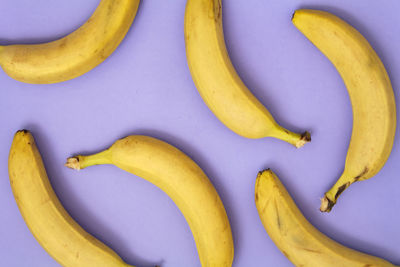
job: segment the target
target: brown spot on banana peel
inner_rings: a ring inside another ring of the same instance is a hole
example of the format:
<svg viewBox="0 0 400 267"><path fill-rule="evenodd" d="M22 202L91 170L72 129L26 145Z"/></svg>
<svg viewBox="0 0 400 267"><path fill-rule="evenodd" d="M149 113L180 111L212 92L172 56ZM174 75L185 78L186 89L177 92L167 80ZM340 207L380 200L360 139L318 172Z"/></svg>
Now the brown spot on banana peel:
<svg viewBox="0 0 400 267"><path fill-rule="evenodd" d="M209 12L208 16L210 19L214 19L217 23L219 21L221 17L222 9L221 0L211 0L210 3Z"/></svg>
<svg viewBox="0 0 400 267"><path fill-rule="evenodd" d="M215 14L215 20L217 21L221 18L222 8L221 0L214 0Z"/></svg>
<svg viewBox="0 0 400 267"><path fill-rule="evenodd" d="M367 173L369 169L367 168L369 167L365 167L363 171L358 175L354 178L354 182L359 181L362 177L363 176Z"/></svg>
<svg viewBox="0 0 400 267"><path fill-rule="evenodd" d="M62 39L59 45L59 48L63 48L67 46L66 45L68 41L68 40L69 39L66 38Z"/></svg>
<svg viewBox="0 0 400 267"><path fill-rule="evenodd" d="M321 252L320 251L307 248L300 248L303 250L314 253L320 254Z"/></svg>
<svg viewBox="0 0 400 267"><path fill-rule="evenodd" d="M339 199L338 198L342 193L350 184L350 182L348 182L339 187L335 195L335 200Z"/></svg>
<svg viewBox="0 0 400 267"><path fill-rule="evenodd" d="M277 203L275 199L274 201L274 205L276 213L277 220L276 218L278 229L281 230L281 223L279 213Z"/></svg>
<svg viewBox="0 0 400 267"><path fill-rule="evenodd" d="M266 172L270 171L270 168L266 168L268 169L265 169L261 171L258 172L258 175L262 175L265 171Z"/></svg>
<svg viewBox="0 0 400 267"><path fill-rule="evenodd" d="M335 200L337 200L339 196L343 193L343 191L349 187L351 183L349 182L346 183L339 187L335 195ZM368 172L368 167L365 167L363 171L358 175L354 178L354 182L358 181L363 176Z"/></svg>

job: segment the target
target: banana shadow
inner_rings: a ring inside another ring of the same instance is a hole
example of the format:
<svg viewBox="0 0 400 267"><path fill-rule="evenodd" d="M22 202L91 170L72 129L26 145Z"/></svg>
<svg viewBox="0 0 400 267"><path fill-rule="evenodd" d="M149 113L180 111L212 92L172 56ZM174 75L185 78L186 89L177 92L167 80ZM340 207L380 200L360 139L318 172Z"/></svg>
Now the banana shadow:
<svg viewBox="0 0 400 267"><path fill-rule="evenodd" d="M80 27L85 21L81 22L79 23L81 24L74 24L76 25L70 27L61 34L54 35L50 36L38 37L18 38L12 38L8 39L4 38L0 38L0 45L4 46L8 45L23 44L40 44L54 41L62 38L68 35Z"/></svg>
<svg viewBox="0 0 400 267"><path fill-rule="evenodd" d="M47 36L39 38L35 37L25 38L16 38L8 39L0 38L0 45L4 45L23 44L37 44L49 42L62 38L66 36L74 31L84 24L90 17L93 13L97 7L97 5L96 5L91 8L91 9L85 17L81 19L73 25L71 25L68 29L64 30L64 33L59 34L51 36Z"/></svg>
<svg viewBox="0 0 400 267"><path fill-rule="evenodd" d="M96 5L91 8L91 10L87 15L87 16L81 19L73 25L71 25L68 29L64 30L64 33L55 35L42 37L38 38L37 37L21 38L14 38L10 39L0 38L0 45L4 45L25 44L38 44L45 43L57 40L62 38L70 34L79 28L84 24L86 23L88 19L92 16L96 9L97 9L98 5ZM142 5L148 1L141 1L138 8L135 18L132 24L132 26L140 15L141 14L140 10L142 9ZM130 27L127 34L130 32L132 27ZM122 45L123 41L123 39L121 43Z"/></svg>
<svg viewBox="0 0 400 267"><path fill-rule="evenodd" d="M390 78L394 92L396 103L400 103L400 91L396 88L400 88L400 81L398 75L396 75L400 70L394 68L397 64L388 64L395 59L389 53L385 48L385 44L380 41L376 36L372 34L362 21L362 18L358 18L357 14L353 14L343 9L339 8L335 6L323 5L299 5L297 9L315 9L329 12L343 19L344 20L356 29L366 38L378 55L383 63ZM394 151L397 151L397 149L400 145L400 138L398 138L400 131L400 127L397 127L396 132L396 136L393 148ZM397 122L399 125L400 119L400 109L397 108ZM318 50L316 47L316 52L320 53ZM305 41L309 41L305 38L304 36Z"/></svg>
<svg viewBox="0 0 400 267"><path fill-rule="evenodd" d="M60 174L60 169L64 167L58 164L55 159L54 154L51 148L56 144L52 143L50 138L48 138L42 129L37 124L26 124L24 129L31 131L34 137L42 157L50 181L54 190L67 211L73 219L87 231L113 250L126 262L136 266L149 267L159 266L162 262L150 262L133 253L129 249L127 245L119 236L122 236L122 233L118 233L111 230L97 217L80 201L80 196L76 195L73 191L68 190L67 179ZM102 237L100 237L90 231L91 226L79 221L79 216L74 216L74 214L79 215L84 214L86 221L95 222L95 232L100 233ZM118 248L116 248L109 243L106 239L112 239L114 244L118 244ZM62 194L58 193L62 190Z"/></svg>
<svg viewBox="0 0 400 267"><path fill-rule="evenodd" d="M304 216L314 227L333 240L347 247L373 256L380 257L393 263L395 259L393 255L397 255L395 248L390 250L386 248L380 247L375 244L367 242L364 240L354 236L350 236L336 227L331 227L334 225L326 225L326 219L322 216L315 216L315 212L311 212L311 209L315 210L318 209L314 202L310 203L306 201L306 197L301 192L300 188L291 183L292 179L290 179L289 174L279 167L279 164L273 162L265 166L267 167L263 169L270 168L278 177L289 193ZM330 228L331 235L326 234L322 228ZM342 242L337 241L335 237L341 237ZM317 225L322 225L321 229L318 229ZM357 244L356 248L350 244ZM327 215L326 213L321 215Z"/></svg>
<svg viewBox="0 0 400 267"><path fill-rule="evenodd" d="M228 54L231 61L240 78L253 95L266 107L276 121L283 127L291 131L299 133L304 133L302 132L307 131L311 133L311 137L317 133L317 128L313 129L313 125L295 125L294 123L290 123L285 115L284 109L280 103L278 103L271 98L269 92L275 89L269 84L261 84L258 78L253 75L251 69L243 67L240 63L240 58L244 58L240 54L236 53L231 49L232 45L229 42L228 34L224 26L225 38L225 43ZM229 25L224 21L228 21L230 15L228 12L224 12L224 5L222 5L222 11L223 25ZM289 14L288 20L290 20L290 16Z"/></svg>

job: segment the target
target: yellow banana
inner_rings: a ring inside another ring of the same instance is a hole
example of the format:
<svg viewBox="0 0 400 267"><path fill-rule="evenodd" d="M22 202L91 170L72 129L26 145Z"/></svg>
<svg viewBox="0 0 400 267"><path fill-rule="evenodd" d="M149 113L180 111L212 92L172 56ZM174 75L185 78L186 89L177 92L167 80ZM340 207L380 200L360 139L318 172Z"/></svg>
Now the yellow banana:
<svg viewBox="0 0 400 267"><path fill-rule="evenodd" d="M135 17L140 0L101 0L99 5L88 21L75 31L63 38L48 43L27 45L16 45L0 46L0 65L9 76L17 80L28 83L41 84L57 83L75 78L91 70L105 60L118 46L128 31Z"/></svg>
<svg viewBox="0 0 400 267"><path fill-rule="evenodd" d="M353 108L353 130L343 173L335 184L325 195L321 202L320 210L329 212L335 204L340 194L350 185L355 182L371 178L382 168L389 156L393 145L396 126L396 110L393 91L390 80L383 64L369 43L358 31L341 19L327 12L315 10L297 10L292 19L293 23L334 65L340 74L347 88Z"/></svg>
<svg viewBox="0 0 400 267"><path fill-rule="evenodd" d="M9 170L10 182L14 196L23 217L27 225L34 236L44 249L59 263L64 266L83 267L95 266L114 267L132 266L123 262L121 258L112 250L84 230L74 221L63 207L52 188L47 176L45 168L33 137L28 131L23 130L16 133L11 147L9 158Z"/></svg>
<svg viewBox="0 0 400 267"><path fill-rule="evenodd" d="M345 267L393 267L396 266L387 261L377 257L362 253L344 246L338 243L326 236L309 223L298 208L283 185L278 178L270 169L258 173L255 188L255 202L261 221L269 236L275 244L288 259L296 266L321 267L334 267L338 266Z"/></svg>
<svg viewBox="0 0 400 267"><path fill-rule="evenodd" d="M66 166L77 170L99 164L112 164L124 170L147 180L162 189L175 203L181 211L188 222L196 243L202 266L215 267L231 266L233 259L233 243L230 225L225 209L214 187L202 170L195 162L177 148L157 139L145 136L130 136L117 141L108 149L96 154L88 156L76 156L67 160Z"/></svg>
<svg viewBox="0 0 400 267"><path fill-rule="evenodd" d="M225 46L222 23L221 0L188 0L186 6L184 27L185 31L186 52L189 68L194 82L200 94L205 102L211 110L218 118L222 122L230 129L243 137L254 138L274 137L285 141L298 147L302 146L307 142L311 140L309 133L306 132L302 135L291 132L278 125L269 112L246 87L236 72L231 62Z"/></svg>

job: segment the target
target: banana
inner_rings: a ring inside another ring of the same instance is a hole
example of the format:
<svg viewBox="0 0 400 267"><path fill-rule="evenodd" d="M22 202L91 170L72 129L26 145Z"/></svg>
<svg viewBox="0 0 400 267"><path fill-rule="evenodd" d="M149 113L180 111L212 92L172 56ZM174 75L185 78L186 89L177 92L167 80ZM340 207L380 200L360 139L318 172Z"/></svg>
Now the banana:
<svg viewBox="0 0 400 267"><path fill-rule="evenodd" d="M184 27L185 35L187 62L195 85L206 104L222 123L236 133L244 137L253 138L275 137L294 145L299 148L311 140L309 133L306 132L302 135L291 132L278 125L269 112L246 87L236 72L231 62L225 46L222 23L221 0L188 0L186 6Z"/></svg>
<svg viewBox="0 0 400 267"><path fill-rule="evenodd" d="M75 31L61 39L47 43L27 45L18 45L0 46L0 65L9 76L21 82L37 84L44 84L57 83L75 78L91 70L105 60L118 46L128 31L135 17L140 0L101 0L99 5L91 17L79 28Z"/></svg>
<svg viewBox="0 0 400 267"><path fill-rule="evenodd" d="M128 172L141 177L157 186L167 194L175 203L181 211L188 222L196 243L201 265L207 267L218 267L231 266L233 259L233 240L229 221L224 207L214 187L202 170L195 162L177 148L157 139L145 136L129 136L115 142L110 148L94 155L86 156L78 156L67 159L66 166L76 170L99 164L112 164Z"/></svg>
<svg viewBox="0 0 400 267"><path fill-rule="evenodd" d="M44 249L59 263L63 266L86 267L92 266L117 267L124 267L132 266L123 262L121 258L112 250L84 230L74 221L63 207L52 188L46 173L46 171L33 137L28 131L24 130L16 132L11 148L9 156L9 170L10 182L14 196L20 211L27 225L34 236Z"/></svg>
<svg viewBox="0 0 400 267"><path fill-rule="evenodd" d="M375 266L384 267L393 267L394 265L387 261L377 257L362 253L339 244L322 233L309 223L298 208L283 185L278 178L270 169L258 173L255 188L255 202L261 221L269 236L275 244L288 259L296 266L334 267L338 266L347 267L371 267Z"/></svg>
<svg viewBox="0 0 400 267"><path fill-rule="evenodd" d="M321 202L320 211L329 212L335 204L340 194L354 182L369 179L379 172L390 155L394 140L396 125L396 111L394 95L390 80L383 64L378 56L368 42L358 31L341 19L327 12L315 10L298 10L293 14L292 22L334 65L340 74L347 88L353 108L353 127L351 139L346 158L344 171L332 188L327 192Z"/></svg>

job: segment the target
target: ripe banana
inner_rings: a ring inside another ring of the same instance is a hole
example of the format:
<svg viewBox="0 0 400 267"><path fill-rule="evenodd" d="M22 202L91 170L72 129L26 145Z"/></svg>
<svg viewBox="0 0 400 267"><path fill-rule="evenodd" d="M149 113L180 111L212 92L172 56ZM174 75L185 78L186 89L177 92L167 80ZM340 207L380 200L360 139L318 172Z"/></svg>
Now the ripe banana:
<svg viewBox="0 0 400 267"><path fill-rule="evenodd" d="M201 266L223 267L232 265L233 257L233 240L229 221L223 205L213 185L198 165L180 150L160 140L145 136L130 136L117 141L108 149L96 154L88 156L76 156L67 160L66 166L77 170L99 164L112 164L124 170L147 180L162 189L175 203L181 211L188 222L196 243L199 254Z"/></svg>
<svg viewBox="0 0 400 267"><path fill-rule="evenodd" d="M0 65L9 76L15 79L26 83L41 84L57 83L75 78L91 70L105 60L118 46L128 31L135 17L140 0L101 0L99 5L88 21L75 31L61 39L47 43L28 45L18 45L0 46Z"/></svg>
<svg viewBox="0 0 400 267"><path fill-rule="evenodd" d="M390 80L383 64L366 39L354 28L339 18L327 12L312 10L297 10L292 19L293 23L334 65L340 74L347 88L353 108L353 130L345 164L344 172L335 184L325 195L321 202L320 211L329 212L335 204L340 194L354 182L368 179L374 176L382 168L389 156L393 145L396 126L396 110L393 91Z"/></svg>
<svg viewBox="0 0 400 267"><path fill-rule="evenodd" d="M380 258L365 254L346 247L338 243L326 236L309 223L298 208L283 185L278 178L270 169L258 173L255 188L255 201L258 212L263 225L271 239L286 257L296 266L334 267L338 266L347 267L365 267L369 266L392 267L396 265L394 265Z"/></svg>
<svg viewBox="0 0 400 267"><path fill-rule="evenodd" d="M218 118L222 122L230 129L243 137L252 138L274 137L285 141L298 147L302 146L307 142L311 140L309 133L306 132L302 135L291 132L278 125L269 112L246 87L236 72L231 62L225 46L222 23L221 0L188 0L186 5L184 29L185 33L186 51L187 59L190 71L194 82L200 94L205 102L211 110Z"/></svg>
<svg viewBox="0 0 400 267"><path fill-rule="evenodd" d="M132 266L123 262L121 258L112 250L81 228L70 216L59 201L48 179L45 168L33 137L28 131L24 130L16 132L11 148L9 158L9 170L10 182L14 196L23 217L27 225L34 236L44 249L59 263L64 266L84 267L93 266L115 267Z"/></svg>

